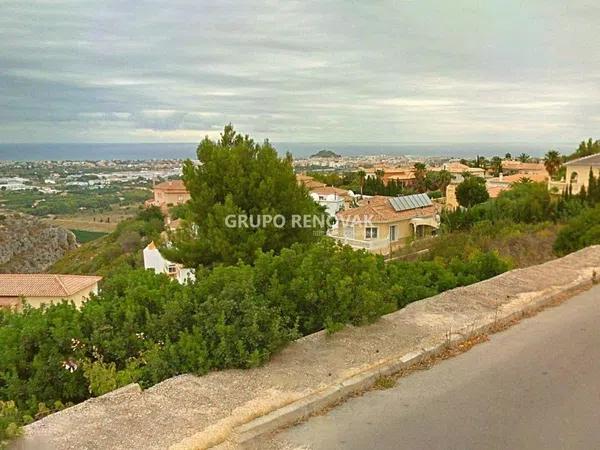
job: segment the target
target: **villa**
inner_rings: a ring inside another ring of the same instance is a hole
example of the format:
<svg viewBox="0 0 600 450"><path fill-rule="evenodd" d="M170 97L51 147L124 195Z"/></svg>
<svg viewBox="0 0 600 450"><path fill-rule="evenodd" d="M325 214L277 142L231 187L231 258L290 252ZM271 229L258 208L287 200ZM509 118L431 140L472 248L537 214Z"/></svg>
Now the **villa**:
<svg viewBox="0 0 600 450"><path fill-rule="evenodd" d="M315 188L310 190L309 194L314 201L325 208L326 212L333 217L340 211L348 208L352 206L355 200L355 194L351 191L329 186Z"/></svg>
<svg viewBox="0 0 600 450"><path fill-rule="evenodd" d="M375 166L374 168L364 169L367 178L376 178L379 171L382 175L382 182L386 185L391 181L398 183L405 188L409 188L414 186L416 182L416 178L412 167L397 167Z"/></svg>
<svg viewBox="0 0 600 450"><path fill-rule="evenodd" d="M450 173L452 177L452 182L457 184L463 182L464 178L463 174L467 173L474 176L485 177L485 171L483 168L475 167L470 167L466 165L459 162L450 162L436 167L430 167L426 170L434 172L446 171Z"/></svg>
<svg viewBox="0 0 600 450"><path fill-rule="evenodd" d="M185 186L183 180L170 180L158 184L153 188L154 198L146 202L146 206L157 206L164 210L169 207L187 202L191 197L189 192Z"/></svg>
<svg viewBox="0 0 600 450"><path fill-rule="evenodd" d="M395 197L377 196L362 199L358 207L344 210L337 213L338 227L330 231L329 236L343 244L347 244L357 249L365 249L373 253L387 255L395 250L404 246L413 239L418 239L435 235L440 225L440 219L437 207L426 194L411 195Z"/></svg>
<svg viewBox="0 0 600 450"><path fill-rule="evenodd" d="M591 169L596 177L600 177L600 154L595 154L570 161L565 163L566 171L566 176L562 181L552 182L549 183L549 189L558 192L562 192L571 186L572 192L574 194L578 194L582 188L588 189L589 185L589 176Z"/></svg>
<svg viewBox="0 0 600 450"><path fill-rule="evenodd" d="M102 277L94 276L51 274L0 274L0 307L20 309L22 300L35 308L45 304L57 303L64 299L73 302L78 308L93 294L98 294L98 284Z"/></svg>
<svg viewBox="0 0 600 450"><path fill-rule="evenodd" d="M143 251L144 268L147 270L151 270L158 274L164 274L177 281L181 284L195 280L195 272L193 269L185 268L180 264L172 262L164 258L154 243L155 242L150 242Z"/></svg>

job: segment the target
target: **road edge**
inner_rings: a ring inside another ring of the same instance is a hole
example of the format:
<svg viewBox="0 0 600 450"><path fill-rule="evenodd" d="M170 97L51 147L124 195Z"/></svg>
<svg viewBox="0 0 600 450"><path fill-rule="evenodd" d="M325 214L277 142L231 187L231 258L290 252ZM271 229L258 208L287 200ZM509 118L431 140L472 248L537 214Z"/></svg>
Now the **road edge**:
<svg viewBox="0 0 600 450"><path fill-rule="evenodd" d="M543 293L517 310L513 310L482 321L447 334L438 344L391 358L324 390L314 393L235 428L231 441L239 445L250 445L262 436L302 421L353 396L370 389L382 377L392 376L416 367L425 362L440 356L451 347L458 346L478 336L490 334L501 331L525 318L529 317L554 304L559 303L591 288L595 283L594 278L581 278L550 293Z"/></svg>

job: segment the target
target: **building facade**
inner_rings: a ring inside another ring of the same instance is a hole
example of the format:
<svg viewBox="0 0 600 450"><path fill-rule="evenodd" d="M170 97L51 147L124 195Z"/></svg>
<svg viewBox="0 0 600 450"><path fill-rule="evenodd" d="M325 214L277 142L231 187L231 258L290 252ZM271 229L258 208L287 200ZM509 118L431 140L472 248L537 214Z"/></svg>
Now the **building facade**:
<svg viewBox="0 0 600 450"><path fill-rule="evenodd" d="M195 273L193 269L185 268L180 264L172 262L164 258L155 244L152 241L143 251L144 268L147 270L152 270L157 274L164 274L177 281L181 284L195 280Z"/></svg>
<svg viewBox="0 0 600 450"><path fill-rule="evenodd" d="M549 189L556 192L562 192L569 188L573 194L577 194L584 188L587 190L589 186L589 181L590 169L595 177L600 177L600 154L596 154L570 161L565 164L566 170L565 179L559 182L549 182Z"/></svg>
<svg viewBox="0 0 600 450"><path fill-rule="evenodd" d="M341 243L349 245L357 249L364 249L377 254L388 255L395 250L408 244L414 239L419 239L435 235L440 225L440 218L437 207L425 193L406 196L394 197L378 196L364 198L356 208L351 208L337 213L338 227L330 231L329 236Z"/></svg>
<svg viewBox="0 0 600 450"><path fill-rule="evenodd" d="M175 205L182 204L190 200L191 196L184 183L183 180L170 180L158 184L153 188L154 198L145 203L149 206L157 206L162 209L170 207Z"/></svg>
<svg viewBox="0 0 600 450"><path fill-rule="evenodd" d="M64 299L73 302L78 308L93 294L98 294L98 284L103 278L96 276L51 274L0 274L0 307L21 309L23 300L28 304L36 308L46 304L57 303Z"/></svg>

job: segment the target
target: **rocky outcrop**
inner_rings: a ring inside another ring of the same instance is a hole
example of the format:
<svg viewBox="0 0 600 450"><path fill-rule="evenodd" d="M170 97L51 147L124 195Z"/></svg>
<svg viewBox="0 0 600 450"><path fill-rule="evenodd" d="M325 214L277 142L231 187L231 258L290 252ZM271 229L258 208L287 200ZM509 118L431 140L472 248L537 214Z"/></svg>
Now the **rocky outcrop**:
<svg viewBox="0 0 600 450"><path fill-rule="evenodd" d="M0 273L35 273L44 271L68 251L77 247L75 235L70 231L43 222L33 217L19 214L0 214Z"/></svg>

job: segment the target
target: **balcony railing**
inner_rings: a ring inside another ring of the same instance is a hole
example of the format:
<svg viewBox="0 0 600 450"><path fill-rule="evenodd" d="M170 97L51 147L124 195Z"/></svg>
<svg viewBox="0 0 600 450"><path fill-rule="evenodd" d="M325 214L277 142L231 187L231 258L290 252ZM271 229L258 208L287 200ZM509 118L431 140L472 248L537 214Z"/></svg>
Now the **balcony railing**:
<svg viewBox="0 0 600 450"><path fill-rule="evenodd" d="M355 248L370 249L372 250L377 249L385 248L390 245L390 241L387 239L375 239L363 240L345 237L346 236L332 235L328 236L345 245L349 245Z"/></svg>

